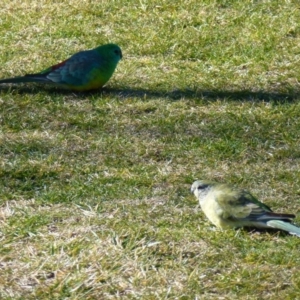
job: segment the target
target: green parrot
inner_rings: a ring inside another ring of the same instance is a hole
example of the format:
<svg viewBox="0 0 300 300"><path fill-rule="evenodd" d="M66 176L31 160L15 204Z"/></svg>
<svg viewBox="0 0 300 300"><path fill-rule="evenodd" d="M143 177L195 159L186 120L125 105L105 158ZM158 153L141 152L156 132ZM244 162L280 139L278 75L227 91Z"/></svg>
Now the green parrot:
<svg viewBox="0 0 300 300"><path fill-rule="evenodd" d="M69 89L75 91L86 91L100 88L109 80L122 56L122 52L119 46L114 44L106 44L90 50L78 52L66 60L58 64L52 66L36 74L27 74L24 76L11 78L0 80L0 83L22 83L26 82L47 83L54 84L59 87Z"/></svg>
<svg viewBox="0 0 300 300"><path fill-rule="evenodd" d="M291 234L300 237L300 228L290 223L295 216L294 214L288 214L274 213L269 207L258 200L249 192L245 190L232 187L230 185L200 180L193 183L191 187L191 190L199 201L201 208L209 220L216 226L221 229L245 227L266 228L274 228L289 232Z"/></svg>

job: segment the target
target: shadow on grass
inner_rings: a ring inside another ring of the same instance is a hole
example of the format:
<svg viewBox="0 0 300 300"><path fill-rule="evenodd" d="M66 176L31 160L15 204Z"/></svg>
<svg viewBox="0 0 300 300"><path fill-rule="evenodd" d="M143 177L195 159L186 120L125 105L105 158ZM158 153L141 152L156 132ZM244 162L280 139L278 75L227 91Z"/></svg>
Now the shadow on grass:
<svg viewBox="0 0 300 300"><path fill-rule="evenodd" d="M105 87L99 90L84 92L75 92L54 87L38 85L32 85L30 86L0 86L0 92L4 92L22 94L36 94L41 92L54 95L61 95L88 96L93 96L97 95L119 97L124 99L131 98L141 98L145 100L155 98L165 98L173 100L188 99L194 100L209 101L223 100L230 101L246 101L257 102L261 101L278 103L295 102L300 99L300 90L292 87L286 88L285 92L277 91L264 91L266 90L253 91L248 89L242 90L218 90L214 89L208 90L202 90L201 88L189 89L181 89L169 91L126 87L122 88Z"/></svg>
<svg viewBox="0 0 300 300"><path fill-rule="evenodd" d="M249 227L245 227L242 229L250 234L264 234L268 233L272 235L277 235L282 237L289 236L295 236L285 231L274 228L257 228Z"/></svg>
<svg viewBox="0 0 300 300"><path fill-rule="evenodd" d="M156 91L144 89L118 89L108 88L103 90L104 95L117 95L123 98L134 98L132 97L148 99L155 98L166 98L174 100L185 99L214 101L218 100L241 101L254 101L252 102L261 101L272 101L280 103L281 102L295 102L300 99L300 90L292 90L288 92L251 91L252 90L214 90L188 89L183 90L163 91Z"/></svg>

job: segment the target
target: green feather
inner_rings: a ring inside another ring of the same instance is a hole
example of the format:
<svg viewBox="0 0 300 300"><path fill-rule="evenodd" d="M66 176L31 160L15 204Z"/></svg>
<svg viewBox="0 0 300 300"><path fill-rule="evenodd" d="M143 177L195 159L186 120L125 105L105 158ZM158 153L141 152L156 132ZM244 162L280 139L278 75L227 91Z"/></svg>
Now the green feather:
<svg viewBox="0 0 300 300"><path fill-rule="evenodd" d="M279 220L271 220L266 222L266 224L270 227L278 229L289 232L290 234L295 235L299 237L300 237L300 228L290 223Z"/></svg>

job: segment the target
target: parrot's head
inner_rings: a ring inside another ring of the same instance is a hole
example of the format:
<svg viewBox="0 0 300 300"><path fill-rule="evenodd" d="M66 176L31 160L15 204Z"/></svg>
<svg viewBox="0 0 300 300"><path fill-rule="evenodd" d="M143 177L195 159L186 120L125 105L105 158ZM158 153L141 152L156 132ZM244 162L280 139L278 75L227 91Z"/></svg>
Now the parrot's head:
<svg viewBox="0 0 300 300"><path fill-rule="evenodd" d="M213 183L208 181L202 180L198 180L194 182L191 187L191 191L198 199L206 196L208 192L209 192L213 185Z"/></svg>
<svg viewBox="0 0 300 300"><path fill-rule="evenodd" d="M118 45L114 44L107 44L98 47L95 49L100 55L106 59L106 61L109 61L115 64L116 64L123 58L121 49Z"/></svg>

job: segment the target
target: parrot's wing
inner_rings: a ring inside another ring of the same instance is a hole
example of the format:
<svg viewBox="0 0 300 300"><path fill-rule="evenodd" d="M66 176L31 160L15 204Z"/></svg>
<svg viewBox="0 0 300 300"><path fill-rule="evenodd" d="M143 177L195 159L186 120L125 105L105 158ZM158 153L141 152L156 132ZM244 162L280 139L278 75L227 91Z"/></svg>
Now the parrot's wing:
<svg viewBox="0 0 300 300"><path fill-rule="evenodd" d="M289 222L296 216L292 214L286 214L274 213L269 207L258 200L250 193L244 190L232 190L232 193L228 192L224 195L222 197L218 197L220 206L223 210L223 214L222 217L234 220L246 222L250 222L257 221L265 223L270 220L281 220Z"/></svg>
<svg viewBox="0 0 300 300"><path fill-rule="evenodd" d="M95 74L95 70L99 69L103 63L100 55L96 51L92 50L82 51L75 54L68 59L41 72L45 77L55 83L64 84L79 85L77 86L83 85L89 82Z"/></svg>
<svg viewBox="0 0 300 300"><path fill-rule="evenodd" d="M227 188L223 186L220 193L216 195L216 200L222 210L222 218L243 219L256 218L259 216L266 214L266 212L273 212L270 208L256 199L253 195L246 191L237 189Z"/></svg>

